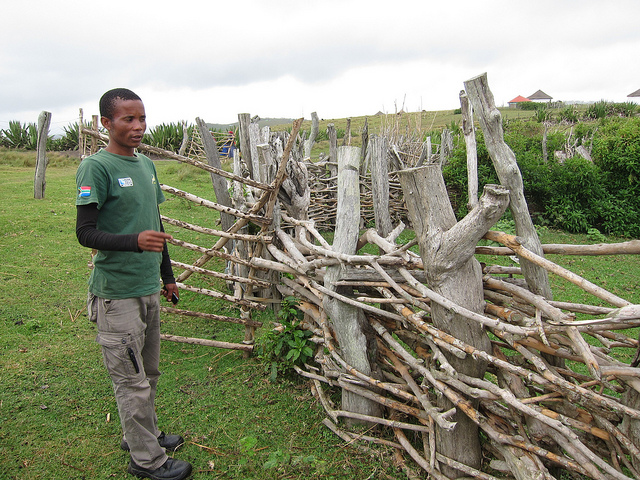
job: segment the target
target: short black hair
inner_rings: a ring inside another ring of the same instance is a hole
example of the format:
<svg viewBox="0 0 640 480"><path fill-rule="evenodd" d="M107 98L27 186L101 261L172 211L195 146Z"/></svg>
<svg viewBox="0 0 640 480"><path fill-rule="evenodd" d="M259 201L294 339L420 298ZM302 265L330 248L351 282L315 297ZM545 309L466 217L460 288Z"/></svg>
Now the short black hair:
<svg viewBox="0 0 640 480"><path fill-rule="evenodd" d="M100 116L112 119L114 114L116 99L126 100L142 100L137 94L130 90L125 88L115 88L104 93L99 102Z"/></svg>

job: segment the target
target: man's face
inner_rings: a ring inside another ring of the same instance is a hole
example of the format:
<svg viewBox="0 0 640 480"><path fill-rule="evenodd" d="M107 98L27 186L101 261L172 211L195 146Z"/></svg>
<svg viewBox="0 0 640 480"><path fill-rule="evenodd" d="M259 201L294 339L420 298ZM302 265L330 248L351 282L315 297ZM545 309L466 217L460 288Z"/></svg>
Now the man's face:
<svg viewBox="0 0 640 480"><path fill-rule="evenodd" d="M106 150L112 153L128 156L134 156L134 149L140 145L144 133L146 129L146 116L143 103L139 100L127 100L117 99L112 120L103 116L101 120L103 125L109 132L109 143Z"/></svg>

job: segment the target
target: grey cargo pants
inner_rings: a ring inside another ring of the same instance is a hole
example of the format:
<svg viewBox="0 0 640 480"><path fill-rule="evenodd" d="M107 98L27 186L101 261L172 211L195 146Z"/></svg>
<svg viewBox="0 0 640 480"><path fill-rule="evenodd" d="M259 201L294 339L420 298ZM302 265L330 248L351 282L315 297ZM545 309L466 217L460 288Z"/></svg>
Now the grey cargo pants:
<svg viewBox="0 0 640 480"><path fill-rule="evenodd" d="M160 338L159 293L143 297L113 300L96 297L89 293L88 306L89 319L97 322L98 334L96 340L102 347L103 360L112 381L123 432L129 446L131 457L136 464L147 469L154 470L162 466L168 458L164 448L160 447L157 438L161 433L157 425L157 418L155 410L155 399L157 383L160 375L159 366Z"/></svg>

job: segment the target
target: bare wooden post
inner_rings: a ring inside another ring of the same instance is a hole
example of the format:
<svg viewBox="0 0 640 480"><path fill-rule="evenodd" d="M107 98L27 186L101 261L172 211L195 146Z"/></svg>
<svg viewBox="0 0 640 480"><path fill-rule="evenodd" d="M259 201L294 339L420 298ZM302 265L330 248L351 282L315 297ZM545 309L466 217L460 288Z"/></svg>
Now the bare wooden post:
<svg viewBox="0 0 640 480"><path fill-rule="evenodd" d="M305 159L310 159L311 155L311 149L312 149L318 134L319 130L319 120L318 116L316 112L312 112L311 115L312 122L310 134L309 139L305 141L304 148L304 155Z"/></svg>
<svg viewBox="0 0 640 480"><path fill-rule="evenodd" d="M333 123L327 125L327 131L329 139L329 143L330 147L329 152L329 168L331 177L335 177L337 174L337 167L334 166L337 164L337 133L335 127Z"/></svg>
<svg viewBox="0 0 640 480"><path fill-rule="evenodd" d="M351 144L351 118L347 118L347 120L344 137L343 140L343 146L350 146Z"/></svg>
<svg viewBox="0 0 640 480"><path fill-rule="evenodd" d="M360 209L360 197L358 168L360 157L360 149L356 147L341 147L338 152L338 209L333 247L336 252L347 254L355 254L359 233ZM357 307L342 302L330 296L324 296L323 305L334 326L343 358L354 368L367 375L371 375L372 370L368 355L376 350L370 348L364 329L365 320L363 311ZM380 406L372 400L342 389L342 409L350 412L378 416L380 412ZM340 278L343 268L340 264L327 267L324 281L325 288L345 293L344 289L349 287L336 287L335 282Z"/></svg>
<svg viewBox="0 0 640 480"><path fill-rule="evenodd" d="M81 158L81 160L84 158L85 152L86 136L82 132L83 126L84 128L83 109L81 108L79 109L78 130L78 141L79 145L78 147Z"/></svg>
<svg viewBox="0 0 640 480"><path fill-rule="evenodd" d="M93 136L91 138L90 151L90 155L92 155L98 151L98 141L97 137ZM98 115L92 115L92 123L91 128L97 132L99 131L99 119Z"/></svg>
<svg viewBox="0 0 640 480"><path fill-rule="evenodd" d="M249 145L251 153L250 160L251 158L251 167L252 177L255 181L262 182L261 173L257 148L257 144L258 145L264 142L261 141L260 128L258 124L252 121L249 125L248 132L249 130Z"/></svg>
<svg viewBox="0 0 640 480"><path fill-rule="evenodd" d="M457 223L447 192L439 165L431 165L400 171L400 179L410 218L418 240L428 286L454 303L478 314L484 312L484 301L481 266L474 257L475 245L505 211L508 203L508 190L498 185L487 186L477 208ZM477 425L459 410L453 419L457 424L453 430L437 429L437 443L439 452L466 465L479 469L482 459ZM431 314L434 326L485 352L491 352L491 342L480 324L452 312L433 301ZM482 378L486 368L486 363L469 356L463 359L449 353L444 354L456 371L475 378ZM456 470L446 466L442 471L450 478L457 476ZM442 397L439 405L446 410L452 406L446 398Z"/></svg>
<svg viewBox="0 0 640 480"><path fill-rule="evenodd" d="M200 118L196 118L196 123L200 133L208 164L218 169L222 168L217 146L215 141L205 122ZM227 182L224 178L211 172L211 178L216 198L217 203L230 207L233 206L229 192ZM227 230L235 223L235 216L221 212L220 216L223 230Z"/></svg>
<svg viewBox="0 0 640 480"><path fill-rule="evenodd" d="M189 142L189 129L186 123L186 121L183 121L182 124L183 138L178 153L179 155L184 156Z"/></svg>
<svg viewBox="0 0 640 480"><path fill-rule="evenodd" d="M251 121L249 113L240 113L238 116L240 150L244 161L249 171L251 178L253 178L253 166L251 156L251 149L249 127Z"/></svg>
<svg viewBox="0 0 640 480"><path fill-rule="evenodd" d="M464 82L465 88L473 106L474 112L478 114L479 122L484 133L485 143L501 184L508 188L510 192L510 202L509 207L513 215L517 235L523 238L523 245L528 249L539 255L543 256L542 246L528 211L528 207L524 194L522 177L513 152L504 140L501 115L495 104L493 95L489 88L486 73ZM533 264L527 260L521 259L521 265L524 276L530 289L535 293L548 299L552 299L552 294L546 270Z"/></svg>
<svg viewBox="0 0 640 480"><path fill-rule="evenodd" d="M462 90L459 95L461 105L462 123L462 129L464 136L466 148L467 167L468 175L468 201L467 206L469 211L476 207L478 203L478 181L477 158L477 147L474 128L473 113L466 91Z"/></svg>
<svg viewBox="0 0 640 480"><path fill-rule="evenodd" d="M371 172L372 192L375 224L378 234L382 237L386 237L393 229L389 208L389 184L387 154L388 154L388 139L384 136L373 135L369 143L371 164Z"/></svg>
<svg viewBox="0 0 640 480"><path fill-rule="evenodd" d="M37 141L37 155L34 182L34 198L39 199L43 199L45 196L46 180L46 169L48 161L46 154L46 147L51 119L51 112L42 111L38 118Z"/></svg>

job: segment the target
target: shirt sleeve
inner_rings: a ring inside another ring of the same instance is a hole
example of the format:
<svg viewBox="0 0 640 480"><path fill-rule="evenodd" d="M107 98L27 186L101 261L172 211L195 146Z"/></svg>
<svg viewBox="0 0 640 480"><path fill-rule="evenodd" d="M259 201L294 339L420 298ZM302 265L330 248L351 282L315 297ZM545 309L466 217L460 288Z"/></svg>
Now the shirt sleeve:
<svg viewBox="0 0 640 480"><path fill-rule="evenodd" d="M77 238L80 244L86 247L104 251L125 251L140 252L138 245L138 234L112 234L97 229L97 221L99 212L97 202L84 205L78 205L77 210L76 233Z"/></svg>

